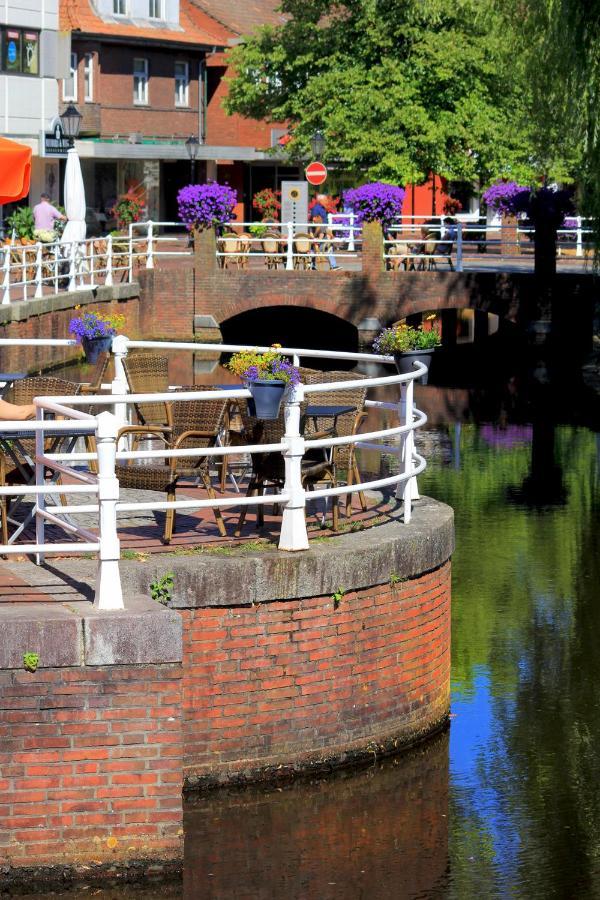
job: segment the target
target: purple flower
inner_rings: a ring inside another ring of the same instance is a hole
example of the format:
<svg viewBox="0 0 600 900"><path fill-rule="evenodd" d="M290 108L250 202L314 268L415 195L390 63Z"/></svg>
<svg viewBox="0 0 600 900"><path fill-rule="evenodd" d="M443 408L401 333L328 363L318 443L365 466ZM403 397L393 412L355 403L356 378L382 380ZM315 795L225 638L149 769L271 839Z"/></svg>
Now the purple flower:
<svg viewBox="0 0 600 900"><path fill-rule="evenodd" d="M179 216L180 220L186 224L189 231L193 228L206 228L225 223L232 218L234 208L237 202L237 192L227 185L210 181L205 184L197 185L189 185L181 189L177 196Z"/></svg>
<svg viewBox="0 0 600 900"><path fill-rule="evenodd" d="M521 185L513 181L499 181L492 185L483 193L482 198L488 207L502 215L515 215L520 212L526 196L529 196L530 190L527 186Z"/></svg>
<svg viewBox="0 0 600 900"><path fill-rule="evenodd" d="M404 189L399 186L378 182L363 185L359 188L346 190L343 195L344 204L350 208L356 215L356 224L360 226L365 222L380 221L384 226L388 226L398 219L402 213L402 207L405 194Z"/></svg>

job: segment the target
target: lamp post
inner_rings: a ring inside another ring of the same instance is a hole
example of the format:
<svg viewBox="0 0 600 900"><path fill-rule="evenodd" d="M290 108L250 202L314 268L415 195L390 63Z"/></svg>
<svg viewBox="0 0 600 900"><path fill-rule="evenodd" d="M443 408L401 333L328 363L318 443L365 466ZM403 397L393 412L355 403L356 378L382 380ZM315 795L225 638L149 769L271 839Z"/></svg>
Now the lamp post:
<svg viewBox="0 0 600 900"><path fill-rule="evenodd" d="M190 135L185 142L186 149L190 160L190 165L191 183L195 184L196 168L196 161L199 149L199 139L194 135Z"/></svg>
<svg viewBox="0 0 600 900"><path fill-rule="evenodd" d="M60 116L60 119L63 132L69 143L69 149L73 149L75 140L78 137L81 125L82 115L71 102Z"/></svg>
<svg viewBox="0 0 600 900"><path fill-rule="evenodd" d="M326 140L322 130L317 130L312 136L310 140L311 149L313 158L317 160L320 160L325 150Z"/></svg>

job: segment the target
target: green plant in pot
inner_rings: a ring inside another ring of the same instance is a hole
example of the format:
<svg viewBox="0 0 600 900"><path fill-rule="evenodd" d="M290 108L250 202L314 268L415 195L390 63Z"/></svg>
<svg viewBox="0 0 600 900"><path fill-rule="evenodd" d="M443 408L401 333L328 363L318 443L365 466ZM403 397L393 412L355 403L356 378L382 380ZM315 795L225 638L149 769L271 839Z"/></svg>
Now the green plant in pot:
<svg viewBox="0 0 600 900"><path fill-rule="evenodd" d="M69 325L69 333L78 338L82 344L87 362L95 364L101 352L110 351L114 336L124 327L125 317L119 314L104 315L94 312L86 312L80 317L72 318Z"/></svg>
<svg viewBox="0 0 600 900"><path fill-rule="evenodd" d="M393 355L397 370L399 374L407 374L414 371L413 362L420 362L427 366L427 372L419 379L421 384L426 384L433 353L441 344L441 339L438 331L432 324L428 328L421 326L417 328L403 324L398 324L383 330L373 342L373 350L383 355Z"/></svg>
<svg viewBox="0 0 600 900"><path fill-rule="evenodd" d="M279 415L282 399L288 385L296 386L300 381L299 371L287 359L278 352L279 345L274 345L269 351L245 350L234 354L228 364L228 368L245 382L252 395L248 405L250 414L263 419L276 419Z"/></svg>

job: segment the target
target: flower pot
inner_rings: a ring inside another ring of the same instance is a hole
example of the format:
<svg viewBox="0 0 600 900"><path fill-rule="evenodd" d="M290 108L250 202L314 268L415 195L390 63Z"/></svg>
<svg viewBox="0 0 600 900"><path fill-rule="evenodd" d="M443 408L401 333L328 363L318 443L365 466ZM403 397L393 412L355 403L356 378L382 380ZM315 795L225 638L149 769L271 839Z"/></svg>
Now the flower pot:
<svg viewBox="0 0 600 900"><path fill-rule="evenodd" d="M413 362L420 362L427 366L428 371L416 381L421 384L427 384L430 365L435 348L427 350L396 351L393 353L394 359L398 373L402 375L414 372Z"/></svg>
<svg viewBox="0 0 600 900"><path fill-rule="evenodd" d="M262 419L277 419L279 415L281 404L286 386L285 382L277 380L257 380L247 384L252 396L248 403L248 409L250 414Z"/></svg>
<svg viewBox="0 0 600 900"><path fill-rule="evenodd" d="M84 336L82 339L82 343L86 359L86 361L92 364L96 363L101 352L110 351L113 343L113 335L89 338Z"/></svg>

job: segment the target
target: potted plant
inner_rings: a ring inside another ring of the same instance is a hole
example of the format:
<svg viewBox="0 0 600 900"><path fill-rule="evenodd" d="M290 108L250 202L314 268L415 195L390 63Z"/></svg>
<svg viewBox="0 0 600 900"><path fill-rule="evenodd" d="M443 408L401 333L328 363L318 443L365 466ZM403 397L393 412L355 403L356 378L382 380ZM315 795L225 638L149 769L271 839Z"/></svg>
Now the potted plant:
<svg viewBox="0 0 600 900"><path fill-rule="evenodd" d="M187 227L189 231L198 231L222 225L231 221L237 200L237 192L226 184L209 181L205 184L195 185L188 185L179 191L177 197L179 218Z"/></svg>
<svg viewBox="0 0 600 900"><path fill-rule="evenodd" d="M401 218L405 190L395 185L379 182L364 184L358 188L346 190L343 195L344 206L352 210L356 218L356 225L360 226L364 223L378 221L386 228Z"/></svg>
<svg viewBox="0 0 600 900"><path fill-rule="evenodd" d="M413 362L421 362L429 369L434 351L441 343L439 332L433 326L427 329L422 326L416 328L403 324L397 324L382 331L373 343L373 348L377 353L393 355L397 370L399 374L407 374L414 371ZM428 378L428 371L419 379L421 384L427 384Z"/></svg>
<svg viewBox="0 0 600 900"><path fill-rule="evenodd" d="M260 212L262 219L277 219L281 209L281 204L280 199L281 195L281 191L274 191L270 188L266 188L254 194L252 204L253 208Z"/></svg>
<svg viewBox="0 0 600 900"><path fill-rule="evenodd" d="M228 364L228 368L245 382L252 395L252 399L249 403L250 414L263 419L275 419L279 416L280 408L284 393L288 385L296 386L300 380L299 370L278 352L278 345L274 345L271 350L264 352L253 350L245 350L234 354Z"/></svg>
<svg viewBox="0 0 600 900"><path fill-rule="evenodd" d="M104 315L94 312L86 312L80 317L72 318L69 325L69 332L75 336L81 341L87 361L92 364L96 363L100 352L110 351L114 337L123 326L125 322L125 316L118 314Z"/></svg>

